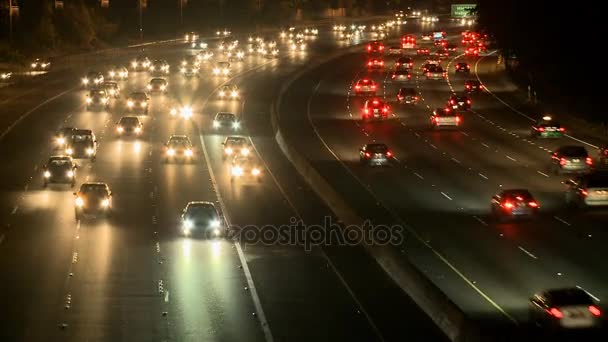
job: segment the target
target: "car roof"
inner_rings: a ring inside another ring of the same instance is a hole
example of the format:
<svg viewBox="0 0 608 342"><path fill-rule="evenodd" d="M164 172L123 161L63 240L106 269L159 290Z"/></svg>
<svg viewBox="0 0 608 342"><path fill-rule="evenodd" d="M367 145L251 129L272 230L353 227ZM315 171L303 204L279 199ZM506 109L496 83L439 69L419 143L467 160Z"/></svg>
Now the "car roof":
<svg viewBox="0 0 608 342"><path fill-rule="evenodd" d="M174 134L169 137L169 140L174 139L174 140L181 139L187 139L189 140L188 136L184 135L180 135Z"/></svg>
<svg viewBox="0 0 608 342"><path fill-rule="evenodd" d="M73 160L70 156L56 155L55 156L51 156L49 157L49 161L62 160L68 161L72 161Z"/></svg>
<svg viewBox="0 0 608 342"><path fill-rule="evenodd" d="M139 97L146 96L148 95L144 92L138 91L140 92L131 92L129 95L129 97Z"/></svg>
<svg viewBox="0 0 608 342"><path fill-rule="evenodd" d="M543 297L550 301L552 305L585 305L594 304L592 297L588 293L581 289L577 288L565 288L563 289L553 289L547 290L542 293Z"/></svg>
<svg viewBox="0 0 608 342"><path fill-rule="evenodd" d="M366 149L388 149L388 146L384 143L369 143L365 145Z"/></svg>
<svg viewBox="0 0 608 342"><path fill-rule="evenodd" d="M166 82L168 81L164 78L153 78L149 81L152 82Z"/></svg>
<svg viewBox="0 0 608 342"><path fill-rule="evenodd" d="M566 145L558 148L557 152L566 155L578 156L579 155L587 155L587 151L585 147L584 146L574 145Z"/></svg>
<svg viewBox="0 0 608 342"><path fill-rule="evenodd" d="M232 117L236 118L236 114L228 112L219 112L216 114L216 118L223 117Z"/></svg>
<svg viewBox="0 0 608 342"><path fill-rule="evenodd" d="M71 132L75 135L93 135L93 134L92 130L88 129L75 129Z"/></svg>
<svg viewBox="0 0 608 342"><path fill-rule="evenodd" d="M187 203L187 207L189 208L194 207L211 208L215 209L215 205L213 202L207 201L191 201Z"/></svg>
<svg viewBox="0 0 608 342"><path fill-rule="evenodd" d="M531 193L526 189L504 189L501 191L501 195L504 196L523 196L532 197Z"/></svg>
<svg viewBox="0 0 608 342"><path fill-rule="evenodd" d="M126 120L138 121L138 122L140 121L138 117L136 116L124 116L120 118L120 121L124 121L122 120L128 121Z"/></svg>
<svg viewBox="0 0 608 342"><path fill-rule="evenodd" d="M99 189L103 189L105 190L109 188L107 184L102 182L86 182L81 185L80 190Z"/></svg>
<svg viewBox="0 0 608 342"><path fill-rule="evenodd" d="M238 136L229 136L225 138L226 143L227 142L247 142L247 138Z"/></svg>

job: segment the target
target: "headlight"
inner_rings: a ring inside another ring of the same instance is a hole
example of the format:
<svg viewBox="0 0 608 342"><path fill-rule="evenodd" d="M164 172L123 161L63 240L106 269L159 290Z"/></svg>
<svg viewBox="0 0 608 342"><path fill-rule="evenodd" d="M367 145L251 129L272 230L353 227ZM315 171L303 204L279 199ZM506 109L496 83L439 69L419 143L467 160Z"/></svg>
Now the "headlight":
<svg viewBox="0 0 608 342"><path fill-rule="evenodd" d="M220 69L218 68L214 68L213 70L213 74L214 74L216 75L220 73Z"/></svg>
<svg viewBox="0 0 608 342"><path fill-rule="evenodd" d="M101 203L102 207L108 207L110 203L109 199L104 199Z"/></svg>
<svg viewBox="0 0 608 342"><path fill-rule="evenodd" d="M133 130L136 131L134 132L138 134L142 132L142 128L141 127L137 127Z"/></svg>
<svg viewBox="0 0 608 342"><path fill-rule="evenodd" d="M189 230L189 229L193 228L193 224L191 220L184 220L183 222L183 226L184 228Z"/></svg>
<svg viewBox="0 0 608 342"><path fill-rule="evenodd" d="M232 175L235 176L241 176L243 175L243 171L242 167L236 166L234 167L232 167Z"/></svg>
<svg viewBox="0 0 608 342"><path fill-rule="evenodd" d="M238 52L237 55L238 58L243 58L244 57L244 53L242 52Z"/></svg>
<svg viewBox="0 0 608 342"><path fill-rule="evenodd" d="M71 148L67 148L65 151L67 155L72 155L73 153L73 149Z"/></svg>
<svg viewBox="0 0 608 342"><path fill-rule="evenodd" d="M116 93L117 92L113 89L112 89L110 90L109 91L110 95L115 95Z"/></svg>
<svg viewBox="0 0 608 342"><path fill-rule="evenodd" d="M150 90L152 89L152 86L151 85L147 85L147 89Z"/></svg>
<svg viewBox="0 0 608 342"><path fill-rule="evenodd" d="M32 63L31 66L33 68L34 68L38 65L36 63Z"/></svg>
<svg viewBox="0 0 608 342"><path fill-rule="evenodd" d="M252 169L252 172L251 172L253 176L258 176L260 174L260 170L257 168Z"/></svg>
<svg viewBox="0 0 608 342"><path fill-rule="evenodd" d="M127 102L127 106L130 107L134 106L134 102L130 100Z"/></svg>
<svg viewBox="0 0 608 342"><path fill-rule="evenodd" d="M230 147L228 147L224 149L224 152L229 155L231 155L233 153L233 149Z"/></svg>
<svg viewBox="0 0 608 342"><path fill-rule="evenodd" d="M184 66L188 65L187 64L187 62L186 61L182 61L181 65Z"/></svg>
<svg viewBox="0 0 608 342"><path fill-rule="evenodd" d="M84 200L82 198L78 197L77 197L75 201L75 205L79 207L82 207L84 204Z"/></svg>
<svg viewBox="0 0 608 342"><path fill-rule="evenodd" d="M190 149L186 149L185 151L185 155L189 157L191 157L193 155L193 151Z"/></svg>
<svg viewBox="0 0 608 342"><path fill-rule="evenodd" d="M161 84L160 89L164 91L166 89L166 85L162 85Z"/></svg>
<svg viewBox="0 0 608 342"><path fill-rule="evenodd" d="M175 154L175 150L171 148L167 150L167 154L170 156L174 156Z"/></svg>
<svg viewBox="0 0 608 342"><path fill-rule="evenodd" d="M102 98L101 102L104 104L106 104L108 101L108 99L106 98Z"/></svg>
<svg viewBox="0 0 608 342"><path fill-rule="evenodd" d="M92 101L92 99L87 97L85 101L87 102L85 103L91 103Z"/></svg>
<svg viewBox="0 0 608 342"><path fill-rule="evenodd" d="M173 116L175 116L177 113L177 109L173 108L170 110L170 115Z"/></svg>
<svg viewBox="0 0 608 342"><path fill-rule="evenodd" d="M89 80L85 78L83 78L82 81L83 84L88 84L89 82Z"/></svg>
<svg viewBox="0 0 608 342"><path fill-rule="evenodd" d="M213 122L213 126L214 128L218 128L220 127L220 123L218 121L214 120Z"/></svg>
<svg viewBox="0 0 608 342"><path fill-rule="evenodd" d="M224 97L225 96L225 92L224 91L220 91L219 94L220 97Z"/></svg>
<svg viewBox="0 0 608 342"><path fill-rule="evenodd" d="M118 126L117 128L117 132L122 133L124 130L125 129L121 126Z"/></svg>
<svg viewBox="0 0 608 342"><path fill-rule="evenodd" d="M73 171L69 171L66 173L67 177L72 178L74 176L74 172Z"/></svg>
<svg viewBox="0 0 608 342"><path fill-rule="evenodd" d="M92 155L94 152L95 151L91 148L87 148L86 150L86 154L88 155Z"/></svg>
<svg viewBox="0 0 608 342"><path fill-rule="evenodd" d="M236 129L240 128L240 123L238 122L233 122L232 126L235 130Z"/></svg>
<svg viewBox="0 0 608 342"><path fill-rule="evenodd" d="M219 236L220 234L220 230L216 228L214 230L213 228L213 233L215 236Z"/></svg>
<svg viewBox="0 0 608 342"><path fill-rule="evenodd" d="M56 139L57 143L57 144L62 145L65 143L65 138L61 137L60 137Z"/></svg>
<svg viewBox="0 0 608 342"><path fill-rule="evenodd" d="M183 107L181 110L181 116L187 119L192 117L193 111L191 107Z"/></svg>
<svg viewBox="0 0 608 342"><path fill-rule="evenodd" d="M242 148L241 151L241 155L245 156L249 155L250 151L248 148Z"/></svg>
<svg viewBox="0 0 608 342"><path fill-rule="evenodd" d="M110 77L114 77L116 75L115 71L110 71L109 74Z"/></svg>
<svg viewBox="0 0 608 342"><path fill-rule="evenodd" d="M187 72L186 71L186 68L183 68L183 67L179 70L183 73Z"/></svg>
<svg viewBox="0 0 608 342"><path fill-rule="evenodd" d="M216 219L210 222L210 226L213 228L218 228L220 225L220 221Z"/></svg>
<svg viewBox="0 0 608 342"><path fill-rule="evenodd" d="M135 61L134 61L131 63L132 67L137 67L138 65L139 64Z"/></svg>
<svg viewBox="0 0 608 342"><path fill-rule="evenodd" d="M231 97L236 98L234 97L238 97L238 91L232 91L231 93Z"/></svg>
<svg viewBox="0 0 608 342"><path fill-rule="evenodd" d="M44 175L45 178L50 178L51 174L49 171L44 171L43 175Z"/></svg>
<svg viewBox="0 0 608 342"><path fill-rule="evenodd" d="M143 108L147 106L147 102L143 101L145 102L141 102L140 106Z"/></svg>

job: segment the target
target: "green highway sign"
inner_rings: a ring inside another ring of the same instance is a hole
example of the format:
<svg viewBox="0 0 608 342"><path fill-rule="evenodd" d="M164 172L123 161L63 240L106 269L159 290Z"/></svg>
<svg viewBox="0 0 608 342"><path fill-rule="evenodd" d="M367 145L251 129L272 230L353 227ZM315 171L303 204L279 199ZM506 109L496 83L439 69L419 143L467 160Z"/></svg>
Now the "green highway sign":
<svg viewBox="0 0 608 342"><path fill-rule="evenodd" d="M476 9L477 4L452 4L451 7L451 16L456 18L460 18L472 16L472 12Z"/></svg>

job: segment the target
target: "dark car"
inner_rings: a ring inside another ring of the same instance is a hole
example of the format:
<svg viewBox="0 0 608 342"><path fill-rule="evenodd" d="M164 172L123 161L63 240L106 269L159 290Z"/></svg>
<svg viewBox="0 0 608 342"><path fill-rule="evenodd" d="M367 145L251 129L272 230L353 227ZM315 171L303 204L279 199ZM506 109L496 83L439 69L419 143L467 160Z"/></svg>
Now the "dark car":
<svg viewBox="0 0 608 342"><path fill-rule="evenodd" d="M199 234L205 237L217 237L222 235L223 231L223 226L221 218L218 211L215 206L214 203L205 201L194 201L188 203L182 212L181 219L181 229L184 235L189 236Z"/></svg>
<svg viewBox="0 0 608 342"><path fill-rule="evenodd" d="M105 79L102 73L97 71L89 71L86 75L81 81L83 86L86 88L96 88L102 85Z"/></svg>
<svg viewBox="0 0 608 342"><path fill-rule="evenodd" d="M112 193L109 187L106 183L96 182L92 182L88 183L83 183L78 192L73 193L76 197L75 202L75 218L78 220L91 217L108 216L112 209Z"/></svg>
<svg viewBox="0 0 608 342"><path fill-rule="evenodd" d="M165 145L165 152L164 161L167 162L175 161L190 162L194 161L194 148L190 140L187 136L183 135L171 135L168 141Z"/></svg>
<svg viewBox="0 0 608 342"><path fill-rule="evenodd" d="M140 55L135 58L131 63L131 68L135 71L144 71L148 70L151 64L151 63L150 59L146 56Z"/></svg>
<svg viewBox="0 0 608 342"><path fill-rule="evenodd" d="M404 69L412 69L414 66L414 62L413 58L409 57L399 57L394 64L395 70Z"/></svg>
<svg viewBox="0 0 608 342"><path fill-rule="evenodd" d="M401 104L412 104L414 105L418 103L419 97L418 93L417 92L414 88L402 88L398 91L397 96L397 101Z"/></svg>
<svg viewBox="0 0 608 342"><path fill-rule="evenodd" d="M155 60L149 65L149 70L152 74L157 75L168 75L170 72L170 66L166 60Z"/></svg>
<svg viewBox="0 0 608 342"><path fill-rule="evenodd" d="M168 83L166 79L162 78L154 78L149 81L149 83L147 87L148 91L152 93L166 93L167 91Z"/></svg>
<svg viewBox="0 0 608 342"><path fill-rule="evenodd" d="M66 154L74 158L87 158L95 161L97 150L97 142L96 138L94 134L91 130L83 129L77 129L72 132L72 134L66 141L66 146L65 150Z"/></svg>
<svg viewBox="0 0 608 342"><path fill-rule="evenodd" d="M143 112L144 114L148 114L149 108L149 98L147 94L143 92L132 92L127 98L127 110L130 112Z"/></svg>
<svg viewBox="0 0 608 342"><path fill-rule="evenodd" d="M469 73L470 71L470 66L468 63L464 62L459 62L455 64L455 72Z"/></svg>
<svg viewBox="0 0 608 342"><path fill-rule="evenodd" d="M478 80L474 80L470 79L472 80L465 80L464 84L465 92L469 94L475 93L479 93L483 91L484 87L480 81Z"/></svg>
<svg viewBox="0 0 608 342"><path fill-rule="evenodd" d="M375 98L370 100L366 100L362 109L362 120L383 120L388 118L391 112L390 107L383 101L379 99Z"/></svg>
<svg viewBox="0 0 608 342"><path fill-rule="evenodd" d="M407 70L395 70L392 74L390 79L394 82L404 82L411 81L412 75L410 71L406 69Z"/></svg>
<svg viewBox="0 0 608 342"><path fill-rule="evenodd" d="M567 146L562 146L552 153L551 158L551 170L553 174L570 173L584 173L589 171L593 164L593 160L589 155L585 147L576 145L565 145Z"/></svg>
<svg viewBox="0 0 608 342"><path fill-rule="evenodd" d="M491 198L491 210L493 215L500 221L510 218L521 217L533 217L538 213L539 205L530 192L525 189L505 189Z"/></svg>
<svg viewBox="0 0 608 342"><path fill-rule="evenodd" d="M382 143L371 143L363 146L359 151L360 163L365 164L371 166L384 166L391 165L394 159L394 155L387 145Z"/></svg>
<svg viewBox="0 0 608 342"><path fill-rule="evenodd" d="M140 136L143 132L143 126L141 122L138 117L134 116L123 116L116 124L116 131L119 136L132 136L130 135Z"/></svg>
<svg viewBox="0 0 608 342"><path fill-rule="evenodd" d="M64 150L67 143L73 132L78 129L71 127L64 127L62 128L61 128L54 134L53 139L55 149L59 149Z"/></svg>
<svg viewBox="0 0 608 342"><path fill-rule="evenodd" d="M227 136L222 144L223 150L223 154L222 159L224 160L230 156L235 156L239 155L240 156L249 157L251 153L251 148L248 139L244 137L234 136Z"/></svg>
<svg viewBox="0 0 608 342"><path fill-rule="evenodd" d="M596 302L589 293L577 287L572 288L552 289L536 294L530 298L529 305L529 315L530 321L544 328L554 330L595 328L599 327L602 323L603 318L601 310Z"/></svg>
<svg viewBox="0 0 608 342"><path fill-rule="evenodd" d="M565 129L560 123L549 116L544 116L534 124L531 129L531 137L536 138L561 138L565 133Z"/></svg>
<svg viewBox="0 0 608 342"><path fill-rule="evenodd" d="M472 103L471 99L466 96L462 95L453 95L449 98L448 102L448 106L453 110L462 111L468 111L471 109L471 105Z"/></svg>
<svg viewBox="0 0 608 342"><path fill-rule="evenodd" d="M71 157L67 156L51 156L47 162L43 167L43 185L45 188L49 184L69 184L73 187L75 185L77 164L76 165Z"/></svg>
<svg viewBox="0 0 608 342"><path fill-rule="evenodd" d="M86 110L89 110L93 108L97 108L108 109L110 99L105 89L91 89L86 97Z"/></svg>
<svg viewBox="0 0 608 342"><path fill-rule="evenodd" d="M212 125L214 129L219 130L224 129L228 129L234 131L238 131L242 128L240 122L237 117L234 113L224 112L220 112L215 115Z"/></svg>

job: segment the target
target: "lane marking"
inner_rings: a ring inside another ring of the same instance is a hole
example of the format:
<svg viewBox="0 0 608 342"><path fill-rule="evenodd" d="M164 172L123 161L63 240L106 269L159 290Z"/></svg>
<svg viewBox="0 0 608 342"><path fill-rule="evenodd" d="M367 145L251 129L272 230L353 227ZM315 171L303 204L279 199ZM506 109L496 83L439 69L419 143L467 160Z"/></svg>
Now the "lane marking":
<svg viewBox="0 0 608 342"><path fill-rule="evenodd" d="M15 205L11 213L13 215L17 213L19 207L18 206L17 204L16 207Z"/></svg>
<svg viewBox="0 0 608 342"><path fill-rule="evenodd" d="M424 177L416 172L413 172L414 176L415 175L422 180L424 180Z"/></svg>
<svg viewBox="0 0 608 342"><path fill-rule="evenodd" d="M594 295L590 292L583 288L582 286L576 285L576 289L577 288L584 291L595 300L598 302L602 302L601 301L598 297Z"/></svg>
<svg viewBox="0 0 608 342"><path fill-rule="evenodd" d="M461 164L461 162L455 158L453 157L452 156L451 160L459 164Z"/></svg>
<svg viewBox="0 0 608 342"><path fill-rule="evenodd" d="M441 192L442 195L449 200L452 201L453 199L445 193L443 192Z"/></svg>
<svg viewBox="0 0 608 342"><path fill-rule="evenodd" d="M482 143L480 144L487 148L490 148L490 146L484 143Z"/></svg>
<svg viewBox="0 0 608 342"><path fill-rule="evenodd" d="M538 257L537 257L533 254L521 246L518 246L519 251L520 250L530 257L534 259L538 259Z"/></svg>
<svg viewBox="0 0 608 342"><path fill-rule="evenodd" d="M557 216L554 216L555 219L560 222L568 226L571 226L571 224L563 219Z"/></svg>
<svg viewBox="0 0 608 342"><path fill-rule="evenodd" d="M475 219L483 225L486 226L488 226L488 223L487 223L483 220L477 216L473 215L474 220Z"/></svg>
<svg viewBox="0 0 608 342"><path fill-rule="evenodd" d="M488 177L481 173L478 173L479 176L487 180L488 180Z"/></svg>
<svg viewBox="0 0 608 342"><path fill-rule="evenodd" d="M537 171L537 173L543 175L543 176L548 178L551 177L547 174L540 171Z"/></svg>
<svg viewBox="0 0 608 342"><path fill-rule="evenodd" d="M168 303L169 301L169 291L167 291L169 290L165 291L164 299L165 303Z"/></svg>
<svg viewBox="0 0 608 342"><path fill-rule="evenodd" d="M513 158L508 155L506 155L507 158L515 162L517 162L517 160Z"/></svg>

